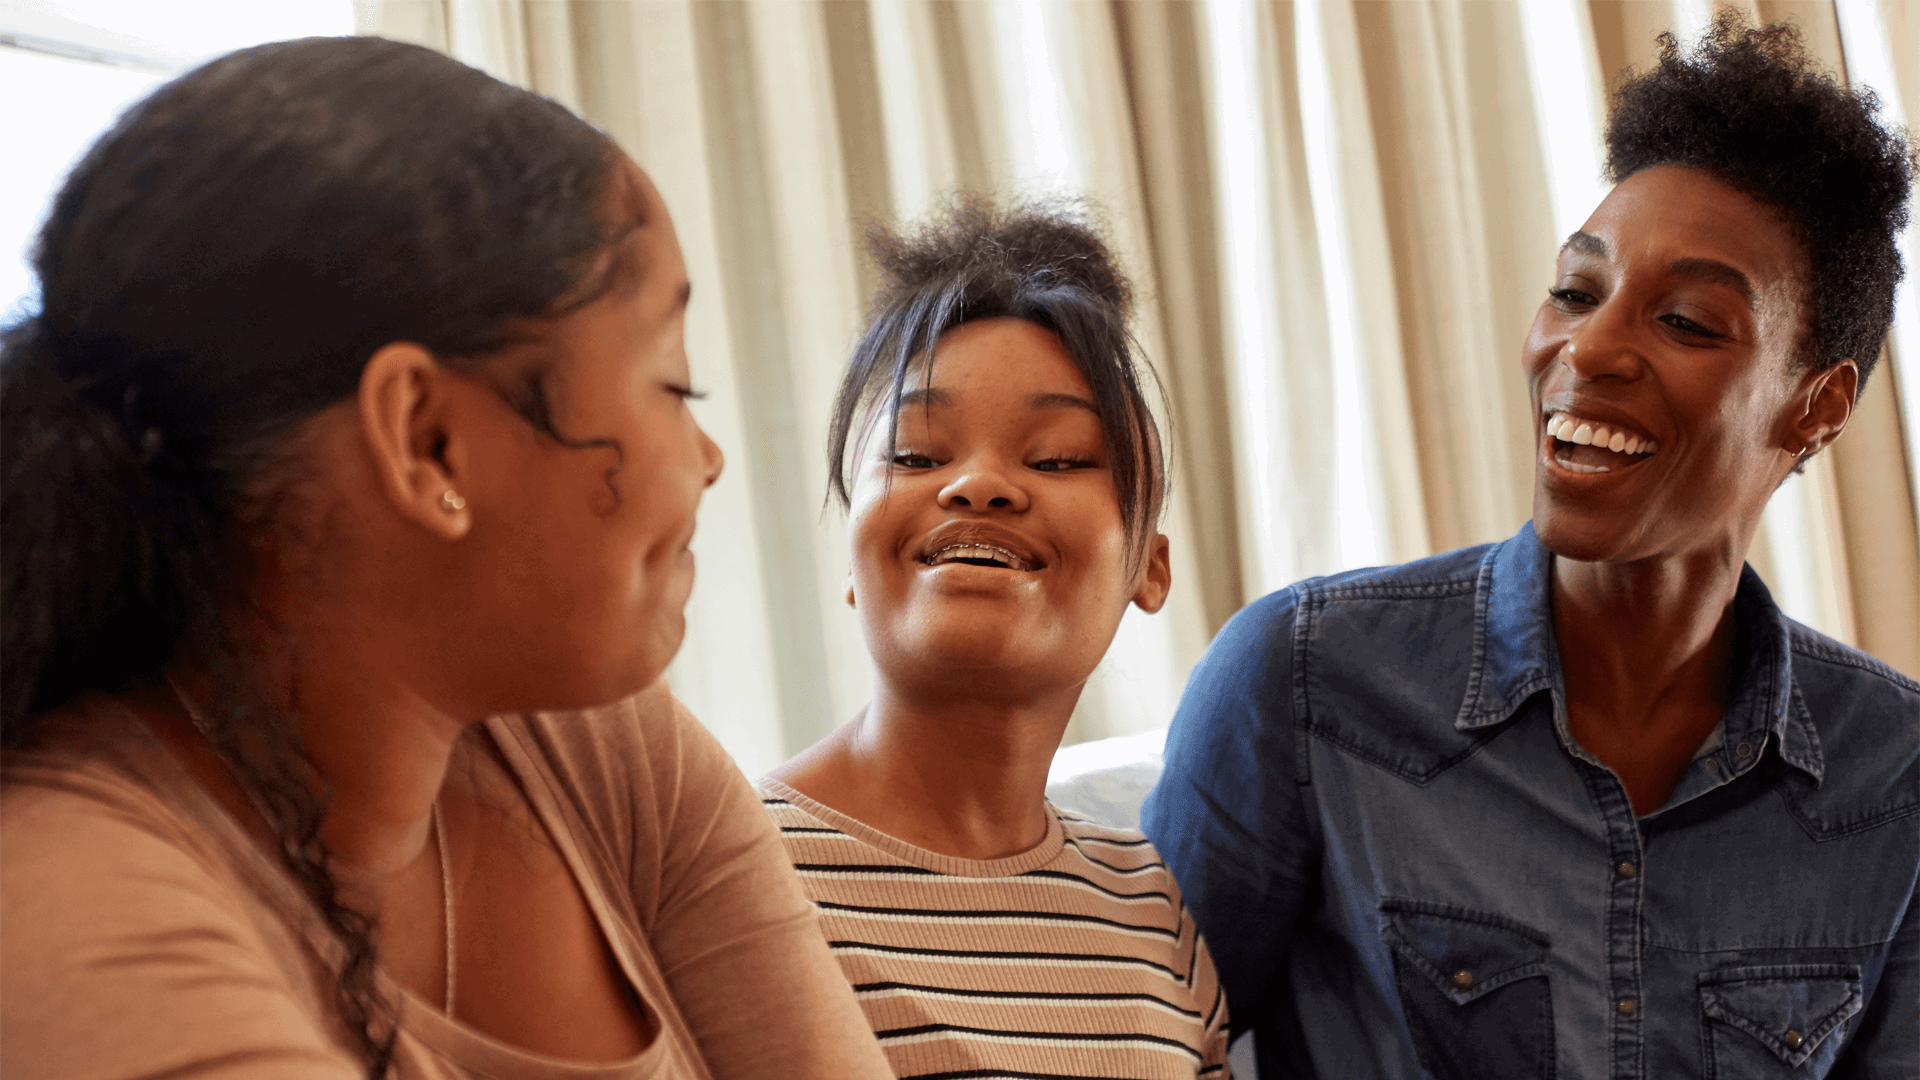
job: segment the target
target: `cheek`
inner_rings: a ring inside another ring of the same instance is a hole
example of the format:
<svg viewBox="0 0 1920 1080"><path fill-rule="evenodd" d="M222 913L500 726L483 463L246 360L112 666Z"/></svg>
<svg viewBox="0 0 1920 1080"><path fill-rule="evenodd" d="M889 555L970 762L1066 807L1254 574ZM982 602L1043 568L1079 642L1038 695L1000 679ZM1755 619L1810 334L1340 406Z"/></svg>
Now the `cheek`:
<svg viewBox="0 0 1920 1080"><path fill-rule="evenodd" d="M1536 379L1547 371L1566 335L1559 325L1558 313L1553 310L1549 304L1543 304L1536 314L1524 342L1521 359L1522 368L1530 380Z"/></svg>

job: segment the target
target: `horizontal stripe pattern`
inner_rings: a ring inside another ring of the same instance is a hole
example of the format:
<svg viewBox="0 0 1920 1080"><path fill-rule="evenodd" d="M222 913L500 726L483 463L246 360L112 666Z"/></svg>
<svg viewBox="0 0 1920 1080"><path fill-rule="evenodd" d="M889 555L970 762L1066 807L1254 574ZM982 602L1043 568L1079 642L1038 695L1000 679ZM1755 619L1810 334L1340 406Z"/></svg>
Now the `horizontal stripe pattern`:
<svg viewBox="0 0 1920 1080"><path fill-rule="evenodd" d="M1136 831L1110 827L1055 809L1047 840L1033 851L999 861L962 860L919 849L846 817L773 780L760 785L766 809L781 833L828 940L899 1077L905 1080L1153 1080L1226 1076L1227 1010L1213 965L1169 874L1148 840Z"/></svg>

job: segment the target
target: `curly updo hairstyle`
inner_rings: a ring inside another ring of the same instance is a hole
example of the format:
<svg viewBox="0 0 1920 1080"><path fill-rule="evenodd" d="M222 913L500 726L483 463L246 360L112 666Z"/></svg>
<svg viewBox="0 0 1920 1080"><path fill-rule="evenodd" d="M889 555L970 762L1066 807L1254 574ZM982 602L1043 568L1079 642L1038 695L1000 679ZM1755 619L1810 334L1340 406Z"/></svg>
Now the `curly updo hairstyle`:
<svg viewBox="0 0 1920 1080"><path fill-rule="evenodd" d="M1122 516L1135 558L1144 552L1169 486L1161 441L1146 388L1160 384L1128 330L1133 290L1105 241L1077 202L1044 199L1000 208L982 196L963 196L915 227L900 233L876 224L867 232L867 250L883 276L837 395L827 445L831 492L845 508L851 504L849 454L857 451L869 426L885 415L887 455L896 447L900 399L911 377L931 382L931 361L941 336L964 323L995 318L1018 318L1053 332L1090 386L1101 424Z"/></svg>
<svg viewBox="0 0 1920 1080"><path fill-rule="evenodd" d="M1849 89L1818 68L1790 24L1751 27L1736 9L1726 9L1691 50L1683 50L1672 34L1661 34L1658 65L1625 81L1615 92L1606 131L1607 179L1616 183L1648 168L1670 164L1700 169L1777 210L1804 244L1810 267L1804 298L1809 310L1799 363L1818 370L1850 357L1858 364L1863 389L1891 325L1895 290L1903 272L1895 240L1909 219L1908 198L1920 162L1905 133L1878 123L1878 101L1871 91Z"/></svg>
<svg viewBox="0 0 1920 1080"><path fill-rule="evenodd" d="M319 832L326 792L300 747L297 718L253 676L249 643L221 612L253 610L234 557L262 518L259 489L302 421L354 394L367 359L388 342L416 342L459 371L493 377L488 358L632 276L608 251L637 225L640 204L607 137L560 106L428 50L373 37L273 43L223 56L165 85L127 111L75 167L55 201L34 250L40 308L0 333L0 590L6 667L0 689L0 743L30 746L55 708L84 691L127 691L184 650L212 665L215 698L195 720L277 831L283 860L339 939L335 1003L374 1077L386 1073L392 1055L393 1009L375 989L372 921L340 902ZM494 380L502 396L536 429L556 441L541 371Z"/></svg>

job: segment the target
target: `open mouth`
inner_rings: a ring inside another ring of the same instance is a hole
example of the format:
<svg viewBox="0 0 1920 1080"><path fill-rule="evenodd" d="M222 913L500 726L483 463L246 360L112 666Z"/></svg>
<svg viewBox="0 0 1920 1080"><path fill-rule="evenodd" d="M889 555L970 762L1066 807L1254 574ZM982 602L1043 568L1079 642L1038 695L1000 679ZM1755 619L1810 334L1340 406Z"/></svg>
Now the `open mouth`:
<svg viewBox="0 0 1920 1080"><path fill-rule="evenodd" d="M1607 473L1636 464L1658 453L1658 443L1651 438L1618 426L1590 420L1565 412L1550 414L1546 423L1546 433L1552 441L1549 451L1555 463L1570 471L1578 473Z"/></svg>
<svg viewBox="0 0 1920 1080"><path fill-rule="evenodd" d="M946 545L924 556L922 561L931 567L957 563L985 567L1024 571L1035 570L1037 566L1008 549L994 544L978 542L965 542Z"/></svg>

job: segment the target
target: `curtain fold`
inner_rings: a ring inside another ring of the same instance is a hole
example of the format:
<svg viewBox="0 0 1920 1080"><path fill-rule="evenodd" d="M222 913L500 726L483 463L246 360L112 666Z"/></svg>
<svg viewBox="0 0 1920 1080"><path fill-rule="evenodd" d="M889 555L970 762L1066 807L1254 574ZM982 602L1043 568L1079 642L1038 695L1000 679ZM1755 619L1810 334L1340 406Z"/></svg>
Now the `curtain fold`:
<svg viewBox="0 0 1920 1080"><path fill-rule="evenodd" d="M1533 435L1518 353L1563 237L1597 197L1601 105L1622 70L1651 62L1659 30L1698 31L1717 7L1706 0L1539 0L1533 3L1340 0L649 0L361 0L362 31L420 42L559 100L604 128L654 177L671 209L695 285L687 336L696 380L712 393L697 413L728 455L728 472L703 505L687 644L669 672L676 688L751 774L773 765L854 715L871 687L865 651L844 597L847 564L844 516L825 503L827 411L876 279L859 246L867 223L917 219L955 191L1089 196L1140 288L1136 333L1167 389L1175 490L1164 525L1175 550L1175 592L1160 616L1129 615L1075 715L1069 742L1164 725L1205 642L1242 603L1299 578L1508 536L1530 515ZM1790 614L1920 675L1920 550L1913 445L1920 428L1920 313L1908 313L1843 439L1774 497L1752 556ZM1920 116L1920 18L1901 0L1761 0L1746 11L1796 22L1823 63L1880 92L1903 117Z"/></svg>

